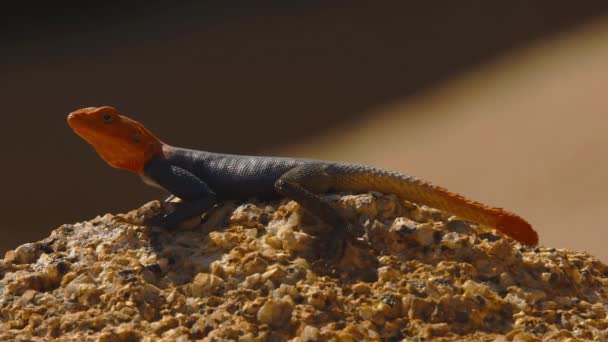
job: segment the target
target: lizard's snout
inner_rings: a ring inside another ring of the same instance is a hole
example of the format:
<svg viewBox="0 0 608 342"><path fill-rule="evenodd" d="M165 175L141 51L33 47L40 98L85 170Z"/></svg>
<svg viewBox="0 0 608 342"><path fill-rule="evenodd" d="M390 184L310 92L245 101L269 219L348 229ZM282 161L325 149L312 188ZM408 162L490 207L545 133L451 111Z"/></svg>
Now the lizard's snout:
<svg viewBox="0 0 608 342"><path fill-rule="evenodd" d="M88 120L90 120L88 117L88 112L83 109L79 109L70 113L67 117L67 121L69 126L75 129L79 126L80 126Z"/></svg>
<svg viewBox="0 0 608 342"><path fill-rule="evenodd" d="M67 122L70 127L74 128L74 125L75 123L78 119L78 113L76 112L71 112L67 117Z"/></svg>
<svg viewBox="0 0 608 342"><path fill-rule="evenodd" d="M67 122L70 127L79 135L83 133L86 129L90 120L91 120L86 113L81 110L76 111L72 112L67 116Z"/></svg>
<svg viewBox="0 0 608 342"><path fill-rule="evenodd" d="M70 113L67 117L67 121L69 122L73 122L84 116L84 114L82 111L78 110Z"/></svg>

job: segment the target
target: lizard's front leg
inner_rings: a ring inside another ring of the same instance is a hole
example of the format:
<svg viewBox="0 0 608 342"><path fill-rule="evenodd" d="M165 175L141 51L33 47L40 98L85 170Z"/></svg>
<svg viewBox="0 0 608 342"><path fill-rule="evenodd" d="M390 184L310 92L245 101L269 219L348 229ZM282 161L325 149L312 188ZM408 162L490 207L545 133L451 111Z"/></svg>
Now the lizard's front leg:
<svg viewBox="0 0 608 342"><path fill-rule="evenodd" d="M145 169L146 175L172 194L172 196L180 198L182 202L176 204L175 210L167 214L162 214L145 221L147 223L167 227L172 227L187 219L206 212L216 203L216 196L212 189L203 181L195 175L184 169L174 165L164 160L156 160L149 163Z"/></svg>
<svg viewBox="0 0 608 342"><path fill-rule="evenodd" d="M328 250L332 257L340 257L342 254L347 230L351 230L351 226L349 222L339 214L335 206L330 202L318 194L328 192L334 182L333 177L325 172L323 165L317 165L316 164L299 166L283 174L275 183L275 188L278 193L296 201L305 209L328 224L334 227L333 237Z"/></svg>

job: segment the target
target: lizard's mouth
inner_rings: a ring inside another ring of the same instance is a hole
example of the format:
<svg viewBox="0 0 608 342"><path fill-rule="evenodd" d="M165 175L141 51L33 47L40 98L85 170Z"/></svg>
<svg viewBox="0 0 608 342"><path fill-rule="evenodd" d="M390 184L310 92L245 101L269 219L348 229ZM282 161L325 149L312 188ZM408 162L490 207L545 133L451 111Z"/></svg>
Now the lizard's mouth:
<svg viewBox="0 0 608 342"><path fill-rule="evenodd" d="M84 138L83 134L85 133L86 129L85 120L84 115L85 117L85 114L80 112L73 112L68 115L67 120L68 125L80 136Z"/></svg>
<svg viewBox="0 0 608 342"><path fill-rule="evenodd" d="M79 109L70 113L67 118L68 123L71 127L75 127L73 125L80 123L78 122L83 122L89 116L91 112L95 111L98 108L94 107L89 107L85 108Z"/></svg>
<svg viewBox="0 0 608 342"><path fill-rule="evenodd" d="M96 108L91 107L87 108L80 109L70 113L67 117L68 124L71 128L75 130L80 129L85 126L87 126L87 123L91 120L90 116L91 116L90 112Z"/></svg>
<svg viewBox="0 0 608 342"><path fill-rule="evenodd" d="M89 124L85 113L80 112L76 111L78 112L73 112L68 115L67 120L68 124L76 134L85 140L90 143L94 143L94 135L95 129Z"/></svg>
<svg viewBox="0 0 608 342"><path fill-rule="evenodd" d="M68 124L71 128L75 129L79 120L79 113L77 112L73 112L68 115L67 120Z"/></svg>

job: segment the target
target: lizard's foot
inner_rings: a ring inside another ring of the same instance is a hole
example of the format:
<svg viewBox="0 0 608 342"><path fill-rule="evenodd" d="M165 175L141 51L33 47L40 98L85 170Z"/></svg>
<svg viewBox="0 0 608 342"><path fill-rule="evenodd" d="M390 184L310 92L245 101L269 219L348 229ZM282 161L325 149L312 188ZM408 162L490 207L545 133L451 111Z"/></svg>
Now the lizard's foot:
<svg viewBox="0 0 608 342"><path fill-rule="evenodd" d="M149 217L144 220L144 224L153 226L162 227L168 229L172 229L178 227L180 223L186 219L183 215L180 215L180 208L187 205L182 202L169 202L175 197L174 195L172 199L171 196L162 202L158 212Z"/></svg>
<svg viewBox="0 0 608 342"><path fill-rule="evenodd" d="M159 226L167 228L192 228L200 224L201 220L201 215L214 206L215 198L208 196L195 200L177 203L169 203L168 208L163 208L159 214L151 217L145 221L147 224Z"/></svg>
<svg viewBox="0 0 608 342"><path fill-rule="evenodd" d="M347 243L354 245L358 243L353 233L358 231L361 229L355 223L345 222L340 225L327 234L325 243L323 243L321 247L320 258L332 263L338 262L344 255L345 248Z"/></svg>
<svg viewBox="0 0 608 342"><path fill-rule="evenodd" d="M350 234L352 226L345 229L336 231L331 238L327 237L322 245L321 254L320 258L312 263L313 269L320 274L335 277L339 277L347 279L359 279L367 282L377 280L378 277L377 272L379 262L376 257L373 250L365 240L357 238L355 234Z"/></svg>
<svg viewBox="0 0 608 342"><path fill-rule="evenodd" d="M145 225L152 226L156 226L165 228L170 229L177 225L180 222L172 222L175 221L171 219L171 215L161 212L145 219L143 221Z"/></svg>

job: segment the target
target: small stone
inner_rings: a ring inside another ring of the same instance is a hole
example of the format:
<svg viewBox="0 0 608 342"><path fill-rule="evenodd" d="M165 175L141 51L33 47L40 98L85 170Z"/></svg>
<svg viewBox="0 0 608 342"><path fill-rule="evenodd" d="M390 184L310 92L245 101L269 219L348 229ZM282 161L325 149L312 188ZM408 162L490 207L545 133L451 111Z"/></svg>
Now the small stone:
<svg viewBox="0 0 608 342"><path fill-rule="evenodd" d="M303 232L294 231L291 227L287 226L283 226L277 231L277 235L278 239L282 242L282 247L286 250L294 253L306 251L312 249L314 240L311 236Z"/></svg>
<svg viewBox="0 0 608 342"><path fill-rule="evenodd" d="M432 324L428 325L422 334L426 339L432 339L433 337L437 337L442 336L446 334L450 331L450 326L446 323L434 323L436 324Z"/></svg>
<svg viewBox="0 0 608 342"><path fill-rule="evenodd" d="M446 247L450 249L456 249L460 247L461 247L463 238L462 239L461 235L455 232L450 232L445 234L444 234L441 241L441 245Z"/></svg>
<svg viewBox="0 0 608 342"><path fill-rule="evenodd" d="M402 273L399 271L392 268L392 267L385 266L378 269L378 276L381 281L386 282L393 281L397 281L402 278Z"/></svg>
<svg viewBox="0 0 608 342"><path fill-rule="evenodd" d="M154 322L151 324L151 328L154 333L158 335L160 335L169 330L178 326L179 326L179 322L177 318L168 316L164 316L160 321Z"/></svg>
<svg viewBox="0 0 608 342"><path fill-rule="evenodd" d="M317 290L311 292L307 294L307 303L313 306L318 309L322 309L325 306L327 298L325 295L326 294L322 291Z"/></svg>
<svg viewBox="0 0 608 342"><path fill-rule="evenodd" d="M35 297L38 293L38 291L30 289L28 290L26 290L21 297L20 303L23 305L30 303Z"/></svg>
<svg viewBox="0 0 608 342"><path fill-rule="evenodd" d="M229 250L233 248L239 244L240 240L239 235L231 232L209 232L209 237L213 244L225 250Z"/></svg>
<svg viewBox="0 0 608 342"><path fill-rule="evenodd" d="M435 242L435 231L430 224L422 224L418 226L413 235L415 240L422 246L432 246Z"/></svg>
<svg viewBox="0 0 608 342"><path fill-rule="evenodd" d="M291 314L293 309L293 305L290 300L271 298L261 306L257 314L257 319L260 323L267 324L274 328L279 328L288 322L291 318Z"/></svg>
<svg viewBox="0 0 608 342"><path fill-rule="evenodd" d="M524 299L519 297L516 295L510 293L505 296L505 300L510 303L516 307L520 310L524 311L528 308L528 304L527 303Z"/></svg>
<svg viewBox="0 0 608 342"><path fill-rule="evenodd" d="M16 248L14 252L15 254L14 259L14 263L21 264L28 264L33 262L36 260L39 249L37 244L33 243L26 243Z"/></svg>
<svg viewBox="0 0 608 342"><path fill-rule="evenodd" d="M197 297L207 296L215 293L221 289L224 285L224 281L220 278L212 274L204 273L199 273L192 282L191 286L191 290L192 296Z"/></svg>
<svg viewBox="0 0 608 342"><path fill-rule="evenodd" d="M354 284L352 287L353 292L359 295L363 295L368 294L372 291L371 290L368 284L361 282Z"/></svg>
<svg viewBox="0 0 608 342"><path fill-rule="evenodd" d="M273 283L278 284L283 283L284 278L287 276L287 271L281 266L275 266L273 267L272 267L267 271L262 274L261 277L264 281L269 280L271 280Z"/></svg>
<svg viewBox="0 0 608 342"><path fill-rule="evenodd" d="M5 263L10 265L11 264L15 263L16 255L15 251L13 250L8 250L5 254L4 261Z"/></svg>
<svg viewBox="0 0 608 342"><path fill-rule="evenodd" d="M229 221L233 224L237 224L250 227L257 227L260 223L261 218L266 215L263 209L252 204L244 204L237 207L232 214Z"/></svg>
<svg viewBox="0 0 608 342"><path fill-rule="evenodd" d="M100 289L97 287L93 278L87 274L81 274L81 275L72 280L70 283L65 286L65 294L69 299L77 302L83 305L89 305L98 303L100 293Z"/></svg>
<svg viewBox="0 0 608 342"><path fill-rule="evenodd" d="M371 306L367 305L362 305L361 307L360 305L358 312L360 317L365 320L369 320L372 319L374 312L373 308Z"/></svg>
<svg viewBox="0 0 608 342"><path fill-rule="evenodd" d="M318 328L317 327L309 326L305 326L304 328L296 340L296 341L300 341L304 342L309 341L318 341L320 338L320 332Z"/></svg>

